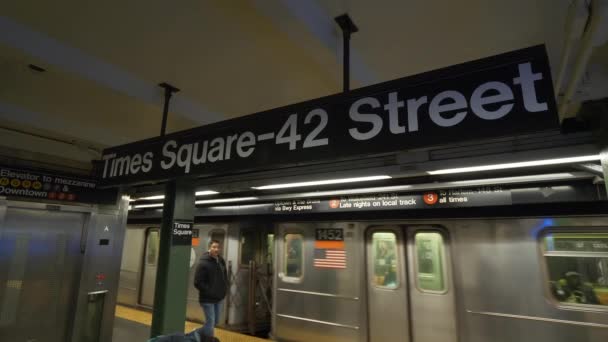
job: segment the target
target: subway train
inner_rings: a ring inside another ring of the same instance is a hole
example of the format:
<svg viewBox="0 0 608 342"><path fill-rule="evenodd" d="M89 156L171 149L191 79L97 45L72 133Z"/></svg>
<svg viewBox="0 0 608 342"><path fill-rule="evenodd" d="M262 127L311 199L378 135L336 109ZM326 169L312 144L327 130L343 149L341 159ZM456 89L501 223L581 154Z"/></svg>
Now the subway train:
<svg viewBox="0 0 608 342"><path fill-rule="evenodd" d="M223 256L226 260L230 280L231 288L225 302L225 308L222 313L221 324L233 330L255 334L266 333L270 328L271 297L272 293L273 232L270 227L258 227L242 228L232 223L195 224L193 231L193 240L191 251L189 283L186 318L191 321L198 322L204 321L203 313L198 301L198 293L193 285L195 268L199 258L207 249L208 244L211 239L220 241ZM159 247L160 224L127 224L124 244L129 247L124 249L122 258L117 303L150 310L153 306ZM253 267L254 273L249 272ZM250 287L255 290L249 292ZM250 293L253 297L249 298Z"/></svg>
<svg viewBox="0 0 608 342"><path fill-rule="evenodd" d="M493 215L485 217L370 219L350 220L332 219L283 220L279 217L250 219L233 218L222 223L196 223L192 248L190 283L197 260L211 238L221 241L230 272L231 284L221 323L226 328L253 333L268 332L273 339L280 341L362 341L523 342L571 342L576 341L603 342L608 340L608 215L564 215L516 217ZM152 304L158 247L158 225L130 223L127 228L120 280L119 303L150 308ZM190 320L202 321L203 314L197 303L196 290L190 285L187 316Z"/></svg>

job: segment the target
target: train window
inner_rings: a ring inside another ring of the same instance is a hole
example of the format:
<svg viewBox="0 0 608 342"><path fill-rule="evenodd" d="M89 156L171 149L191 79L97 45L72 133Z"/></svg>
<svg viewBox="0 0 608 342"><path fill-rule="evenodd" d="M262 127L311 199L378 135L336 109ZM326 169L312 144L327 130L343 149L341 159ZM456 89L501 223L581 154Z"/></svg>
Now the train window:
<svg viewBox="0 0 608 342"><path fill-rule="evenodd" d="M303 234L286 234L284 242L285 242L284 249L284 272L286 277L293 278L301 279L303 275L304 260L303 259Z"/></svg>
<svg viewBox="0 0 608 342"><path fill-rule="evenodd" d="M251 261L256 261L256 252L258 244L258 234L255 230L251 229L246 229L241 231L240 252L240 264L243 265L248 266Z"/></svg>
<svg viewBox="0 0 608 342"><path fill-rule="evenodd" d="M272 265L273 261L274 243L274 234L267 234L267 248L266 263Z"/></svg>
<svg viewBox="0 0 608 342"><path fill-rule="evenodd" d="M415 235L416 259L417 274L418 286L421 291L438 292L442 292L446 290L445 286L443 261L444 249L443 237L439 232L417 232Z"/></svg>
<svg viewBox="0 0 608 342"><path fill-rule="evenodd" d="M147 234L146 253L146 264L152 266L156 265L158 258L158 254L160 238L160 233L158 229L150 229Z"/></svg>
<svg viewBox="0 0 608 342"><path fill-rule="evenodd" d="M397 256L397 238L394 232L374 232L372 236L372 251L373 255L374 275L373 282L375 286L390 289L396 289L399 285L398 263Z"/></svg>
<svg viewBox="0 0 608 342"><path fill-rule="evenodd" d="M558 233L550 233L542 237L542 246L547 268L550 292L555 299L561 303L591 305L608 307L608 233L572 233L560 232Z"/></svg>

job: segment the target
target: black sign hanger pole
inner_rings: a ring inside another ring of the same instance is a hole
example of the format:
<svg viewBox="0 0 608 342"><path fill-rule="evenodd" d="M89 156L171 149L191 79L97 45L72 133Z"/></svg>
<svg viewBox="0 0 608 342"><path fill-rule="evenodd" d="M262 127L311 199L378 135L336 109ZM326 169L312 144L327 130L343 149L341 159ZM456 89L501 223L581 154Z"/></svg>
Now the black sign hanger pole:
<svg viewBox="0 0 608 342"><path fill-rule="evenodd" d="M180 91L181 90L165 82L159 84L160 87L164 89L164 99L163 116L162 120L160 136L164 136L166 131L166 127L169 105L169 104L172 94Z"/></svg>
<svg viewBox="0 0 608 342"><path fill-rule="evenodd" d="M343 14L343 15L336 17L335 20L338 24L342 30L343 36L343 86L344 92L348 92L350 89L350 48L350 37L352 33L358 32L358 28L347 14Z"/></svg>
<svg viewBox="0 0 608 342"><path fill-rule="evenodd" d="M150 333L152 337L183 329L183 323L185 319L186 305L186 292L189 270L188 265L190 258L192 225L194 221L195 196L192 187L191 180L183 178L179 179L172 178L165 185L165 195L160 233L160 242L157 275L155 282L156 288L154 299L154 309ZM161 136L165 136L169 104L172 95L180 89L164 82L158 85L164 89L164 103Z"/></svg>

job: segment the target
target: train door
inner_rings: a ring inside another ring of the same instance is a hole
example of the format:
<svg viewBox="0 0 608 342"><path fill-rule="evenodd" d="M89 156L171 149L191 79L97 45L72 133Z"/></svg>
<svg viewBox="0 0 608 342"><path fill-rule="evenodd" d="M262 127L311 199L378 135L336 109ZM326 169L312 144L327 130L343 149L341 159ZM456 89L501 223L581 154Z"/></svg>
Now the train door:
<svg viewBox="0 0 608 342"><path fill-rule="evenodd" d="M394 341L413 342L436 341L455 342L457 334L455 316L455 304L451 278L450 257L446 232L437 226L381 226L369 228L366 235L366 253L367 265L369 341L373 342L390 340Z"/></svg>
<svg viewBox="0 0 608 342"><path fill-rule="evenodd" d="M252 334L269 330L271 317L272 305L273 256L274 246L274 233L272 228L266 227L246 227L239 230L239 248L238 265L236 270L231 265L231 279L236 288L230 299L230 305L236 309L241 307L238 314L240 322L247 323L242 329Z"/></svg>
<svg viewBox="0 0 608 342"><path fill-rule="evenodd" d="M363 278L365 274L363 241L364 237L364 228L362 224L349 222L303 222L301 223L282 223L277 226L276 249L275 306L273 316L273 337L280 341L303 341L328 342L345 341L362 342L367 341L365 289Z"/></svg>
<svg viewBox="0 0 608 342"><path fill-rule="evenodd" d="M20 207L13 206L9 203L8 207L0 207L0 292L0 341L38 341L61 342L70 340L71 326L74 320L77 296L83 258L81 251L83 241L83 228L87 221L88 214L75 212L59 211L52 211L27 205Z"/></svg>
<svg viewBox="0 0 608 342"><path fill-rule="evenodd" d="M370 342L395 341L410 342L409 306L408 285L406 274L407 266L403 231L400 227L387 226L383 227L376 227L369 229L366 235L367 282L368 286L367 294L368 302L368 333Z"/></svg>
<svg viewBox="0 0 608 342"><path fill-rule="evenodd" d="M160 237L160 230L157 228L148 228L145 235L145 247L142 274L140 300L140 304L149 307L153 307L154 303L154 298L156 278L158 264Z"/></svg>

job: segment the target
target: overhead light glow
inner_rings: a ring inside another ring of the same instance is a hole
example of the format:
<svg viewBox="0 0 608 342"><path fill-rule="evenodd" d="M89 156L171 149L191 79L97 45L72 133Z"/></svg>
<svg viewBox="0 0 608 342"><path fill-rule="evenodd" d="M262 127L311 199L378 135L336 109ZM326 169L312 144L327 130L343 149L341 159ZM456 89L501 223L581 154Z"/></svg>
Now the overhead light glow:
<svg viewBox="0 0 608 342"><path fill-rule="evenodd" d="M581 173L555 173L551 174L529 175L522 176L518 176L495 178L484 179L468 180L454 181L448 182L446 184L462 186L468 186L483 185L484 183L493 184L504 184L522 182L536 182L540 181L561 180L579 177Z"/></svg>
<svg viewBox="0 0 608 342"><path fill-rule="evenodd" d="M437 189L459 188L466 186L482 186L486 185L531 183L535 182L570 179L586 179L593 176L583 172L572 172L568 173L559 173L535 175L504 177L442 182L427 183L406 185L398 185L378 187L347 189L307 192L264 196L260 196L259 200L270 200L274 201L278 200L300 198L311 198L329 196L351 195L374 194L388 192L400 192L421 191Z"/></svg>
<svg viewBox="0 0 608 342"><path fill-rule="evenodd" d="M389 179L393 177L386 175L379 175L375 176L359 177L350 178L334 179L304 182L288 183L269 185L257 187L253 187L253 189L260 190L281 189L286 188L311 186L336 184L349 183L369 181Z"/></svg>
<svg viewBox="0 0 608 342"><path fill-rule="evenodd" d="M412 185L397 185L395 186L376 187L368 188L348 189L338 190L322 191L318 191L306 193L301 194L302 197L315 197L328 196L351 195L359 194L376 193L396 191L404 191L408 189L412 188Z"/></svg>
<svg viewBox="0 0 608 342"><path fill-rule="evenodd" d="M137 198L137 200L161 200L165 198L165 196L163 195L155 195L153 196L149 196L145 197Z"/></svg>
<svg viewBox="0 0 608 342"><path fill-rule="evenodd" d="M445 169L426 172L430 175L436 175L460 173L474 172L494 170L510 169L517 168L553 165L584 162L595 161L601 160L599 155L590 155L586 156L572 157L531 161L510 163L485 165L479 166Z"/></svg>
<svg viewBox="0 0 608 342"><path fill-rule="evenodd" d="M163 207L163 203L157 203L155 204L147 204L135 205L131 207L134 209L153 208L155 208Z"/></svg>
<svg viewBox="0 0 608 342"><path fill-rule="evenodd" d="M163 195L155 195L153 196L148 196L130 200L130 201L141 200L161 200L165 198L165 196ZM210 190L206 190L202 191L197 191L194 196L203 196L219 194L219 192Z"/></svg>
<svg viewBox="0 0 608 342"><path fill-rule="evenodd" d="M243 209L260 208L268 206L268 204L250 204L248 205L234 205L218 206L210 207L211 209L222 210L234 210Z"/></svg>
<svg viewBox="0 0 608 342"><path fill-rule="evenodd" d="M197 191L195 194L195 196L201 196L212 195L219 194L219 192L210 190L205 190L203 191Z"/></svg>
<svg viewBox="0 0 608 342"><path fill-rule="evenodd" d="M207 204L220 203L224 203L237 202L255 200L259 198L255 197L238 197L236 198L225 198L219 199L203 200L195 201L195 204Z"/></svg>

